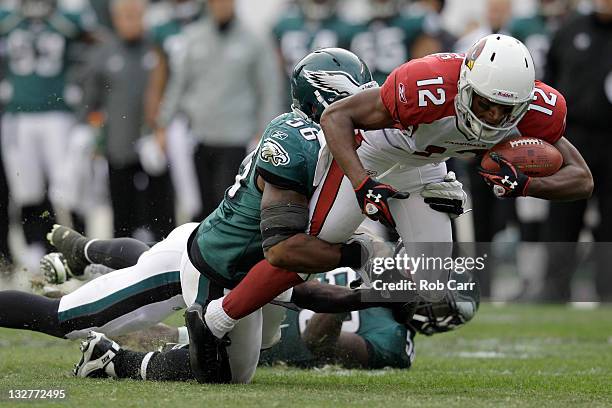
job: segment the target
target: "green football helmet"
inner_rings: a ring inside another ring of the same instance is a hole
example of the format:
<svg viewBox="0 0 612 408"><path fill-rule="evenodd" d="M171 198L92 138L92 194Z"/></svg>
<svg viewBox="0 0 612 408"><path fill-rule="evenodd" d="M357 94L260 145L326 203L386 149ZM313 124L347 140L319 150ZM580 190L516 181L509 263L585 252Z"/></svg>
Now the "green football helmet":
<svg viewBox="0 0 612 408"><path fill-rule="evenodd" d="M325 108L335 101L357 93L365 89L379 86L372 78L369 68L361 59L351 52L340 48L323 48L309 54L297 63L291 76L292 109L299 112L318 123Z"/></svg>
<svg viewBox="0 0 612 408"><path fill-rule="evenodd" d="M421 301L417 304L415 313L407 325L418 332L429 336L438 333L450 331L455 329L471 320L477 312L480 301L480 296L479 283L472 273L468 271L460 273L452 271L449 274L449 280L456 280L456 290L448 290L443 299L437 302L427 302Z"/></svg>

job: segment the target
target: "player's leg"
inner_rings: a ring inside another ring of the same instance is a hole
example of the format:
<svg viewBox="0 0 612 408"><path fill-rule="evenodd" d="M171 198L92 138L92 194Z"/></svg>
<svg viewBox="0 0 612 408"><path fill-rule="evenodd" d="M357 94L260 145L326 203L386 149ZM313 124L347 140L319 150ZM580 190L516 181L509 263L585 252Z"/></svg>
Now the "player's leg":
<svg viewBox="0 0 612 408"><path fill-rule="evenodd" d="M226 337L219 340L208 329L202 316L203 306L223 296L223 289L201 274L191 263L187 254L184 254L181 266L181 281L185 303L191 305L186 312L186 325L189 331L191 367L196 379L201 382L224 382L228 380L239 383L249 382L255 371L259 356L262 338L262 315L260 309L237 321L229 334L229 346Z"/></svg>
<svg viewBox="0 0 612 408"><path fill-rule="evenodd" d="M90 332L87 338L81 345L82 356L79 362L75 365L74 374L80 377L103 377L126 378L136 380L169 381L186 381L194 379L190 366L189 351L185 345L179 345L175 348L158 352L142 352L134 351L124 348L100 333Z"/></svg>
<svg viewBox="0 0 612 408"><path fill-rule="evenodd" d="M168 158L170 165L170 174L176 195L179 214L184 215L188 219L192 219L200 210L202 206L195 167L192 159L194 147L189 132L186 118L179 117L174 119L168 127L167 131L168 143L167 141Z"/></svg>
<svg viewBox="0 0 612 408"><path fill-rule="evenodd" d="M263 326L262 327L262 340L261 349L263 350L271 348L281 340L282 333L281 332L281 324L284 320L286 316L286 308L272 304L268 304L262 307ZM292 288L287 295L290 300Z"/></svg>
<svg viewBox="0 0 612 408"><path fill-rule="evenodd" d="M63 181L64 167L66 162L63 159L68 152L70 132L76 122L73 114L66 112L47 112L39 116L38 123L38 142L40 143L42 166L44 172L48 179L48 185L49 197L54 206L59 209L70 210L72 206L65 199Z"/></svg>
<svg viewBox="0 0 612 408"><path fill-rule="evenodd" d="M452 255L452 231L450 218L448 214L436 211L424 202L424 198L419 194L422 186L429 183L441 181L446 174L446 167L443 163L435 166L431 165L400 171L390 176L388 180L395 188L412 193L409 198L401 200L389 200L389 206L397 225L396 229L403 241L406 255L416 259L424 257L443 260ZM444 295L445 291L435 289L431 290L422 288L421 284L438 281L443 282L447 279L448 271L441 267L439 262L432 262L430 268L414 271L412 278L417 285L419 295L431 301L435 301Z"/></svg>
<svg viewBox="0 0 612 408"><path fill-rule="evenodd" d="M609 252L603 248L609 247L612 237L612 215L610 214L612 206L612 192L610 188L612 165L609 160L602 158L594 173L597 202L600 216L600 221L598 226L594 229L593 233L596 243L596 251L595 256L597 268L595 274L595 288L600 301L605 302L612 302L612 277L609 271L608 265L609 259Z"/></svg>
<svg viewBox="0 0 612 408"><path fill-rule="evenodd" d="M550 242L543 289L537 296L539 301L558 302L568 302L571 297L571 281L578 262L577 241L583 225L584 214L587 206L586 199L572 202L551 202L548 221L544 227L544 242Z"/></svg>
<svg viewBox="0 0 612 408"><path fill-rule="evenodd" d="M181 294L180 275L181 260L186 247L187 239L198 224L190 223L177 228L163 241L157 244L139 258L136 265L101 276L85 284L75 291L61 299L58 312L60 323L69 330L67 337L72 338L86 335L89 330L97 330L110 335L122 334L148 327L162 320L185 305Z"/></svg>
<svg viewBox="0 0 612 408"><path fill-rule="evenodd" d="M45 195L45 178L40 151L41 147L38 142L38 131L37 122L39 115L30 113L26 114L12 114L6 113L3 118L2 127L2 151L7 180L13 201L20 209L24 234L28 248L24 256L27 267L33 267L44 253L46 244L44 240L44 231L50 229L49 220L52 226L52 213Z"/></svg>
<svg viewBox="0 0 612 408"><path fill-rule="evenodd" d="M5 173L4 162L1 151L3 146L0 142L0 275L4 272L8 272L11 270L12 258L8 244L9 224L9 191ZM0 141L2 136L1 134L2 128L0 125ZM0 116L0 122L2 119Z"/></svg>
<svg viewBox="0 0 612 408"><path fill-rule="evenodd" d="M48 234L48 238L51 243L57 250L63 254L72 273L77 275L82 274L85 267L90 264L101 264L109 267L113 269L120 269L135 265L142 254L151 248L144 243L132 238L119 238L107 240L90 239L67 227L59 225L55 225L52 231Z"/></svg>

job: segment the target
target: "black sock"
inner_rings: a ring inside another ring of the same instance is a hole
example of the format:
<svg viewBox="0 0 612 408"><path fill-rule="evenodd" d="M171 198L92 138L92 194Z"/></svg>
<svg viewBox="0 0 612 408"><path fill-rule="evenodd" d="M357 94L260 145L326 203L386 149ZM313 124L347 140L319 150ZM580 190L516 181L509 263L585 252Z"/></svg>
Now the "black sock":
<svg viewBox="0 0 612 408"><path fill-rule="evenodd" d="M162 381L186 381L194 379L191 369L189 359L189 352L187 348L180 349L176 349L154 354L147 366L146 378L151 380Z"/></svg>
<svg viewBox="0 0 612 408"><path fill-rule="evenodd" d="M86 257L93 263L102 264L114 269L120 269L135 265L140 255L151 248L144 243L132 238L118 238L109 240L96 240L90 243L87 247Z"/></svg>
<svg viewBox="0 0 612 408"><path fill-rule="evenodd" d="M35 295L29 293L16 291L0 291L0 327L29 330L45 333L49 335L61 338L65 336L66 332L58 320L59 299L50 299L43 296Z"/></svg>
<svg viewBox="0 0 612 408"><path fill-rule="evenodd" d="M151 356L147 365L145 376L147 380L158 381L184 381L193 380L194 378L191 372L188 348L160 352L156 352ZM115 372L119 378L142 379L141 372L142 363L148 353L144 352L138 352L122 349L116 356L113 361Z"/></svg>
<svg viewBox="0 0 612 408"><path fill-rule="evenodd" d="M114 368L118 378L125 378L141 380L140 370L142 362L148 353L144 352L139 352L123 349L121 349L117 354L113 360Z"/></svg>

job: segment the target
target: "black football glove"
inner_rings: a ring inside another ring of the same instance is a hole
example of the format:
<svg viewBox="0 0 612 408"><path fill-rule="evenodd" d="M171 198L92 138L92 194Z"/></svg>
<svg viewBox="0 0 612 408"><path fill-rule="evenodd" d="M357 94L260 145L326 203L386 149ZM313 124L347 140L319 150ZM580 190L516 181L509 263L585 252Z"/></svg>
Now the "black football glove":
<svg viewBox="0 0 612 408"><path fill-rule="evenodd" d="M360 207L363 213L372 220L379 221L384 225L388 227L395 228L396 224L391 214L388 204L388 198L405 199L411 195L406 192L399 192L389 185L381 183L368 176L355 191L356 196Z"/></svg>
<svg viewBox="0 0 612 408"><path fill-rule="evenodd" d="M500 198L525 196L531 178L527 176L519 170L511 163L500 155L494 152L490 153L490 158L499 165L500 169L496 172L486 170L479 167L479 173L484 179L486 183L493 187L493 191L496 196Z"/></svg>
<svg viewBox="0 0 612 408"><path fill-rule="evenodd" d="M413 301L412 302L398 303L392 303L388 306L391 309L394 320L399 323L405 325L410 324L411 321L416 311L419 301Z"/></svg>

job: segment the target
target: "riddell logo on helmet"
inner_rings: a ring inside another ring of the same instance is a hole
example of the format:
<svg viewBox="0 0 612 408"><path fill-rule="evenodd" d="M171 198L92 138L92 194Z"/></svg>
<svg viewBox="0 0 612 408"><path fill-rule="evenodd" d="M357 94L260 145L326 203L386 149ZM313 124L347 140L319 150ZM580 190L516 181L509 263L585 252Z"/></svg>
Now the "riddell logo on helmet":
<svg viewBox="0 0 612 408"><path fill-rule="evenodd" d="M494 90L493 94L500 97L510 99L517 99L517 94L514 92L502 90Z"/></svg>

